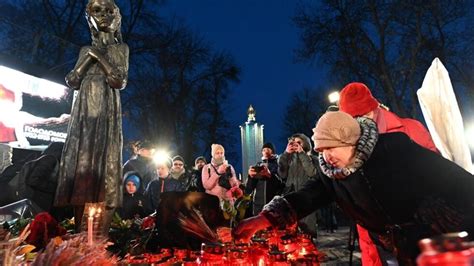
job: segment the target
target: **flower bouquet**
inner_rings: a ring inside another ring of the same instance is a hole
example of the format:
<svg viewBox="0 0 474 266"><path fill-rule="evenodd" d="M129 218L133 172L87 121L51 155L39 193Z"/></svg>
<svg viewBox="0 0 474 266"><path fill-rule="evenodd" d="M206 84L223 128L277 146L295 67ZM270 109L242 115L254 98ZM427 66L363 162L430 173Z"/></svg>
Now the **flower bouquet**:
<svg viewBox="0 0 474 266"><path fill-rule="evenodd" d="M221 209L223 210L224 218L230 221L230 228L234 228L245 216L245 213L250 204L252 200L251 195L245 195L242 190L238 187L233 187L227 191L227 195L230 200L221 200Z"/></svg>
<svg viewBox="0 0 474 266"><path fill-rule="evenodd" d="M143 253L147 250L147 245L150 239L156 235L155 224L155 220L156 218L154 214L151 215L142 219L138 218L131 220L124 220L115 212L110 228L109 235L110 239L114 244L108 247L108 250L122 257L128 254L133 255Z"/></svg>

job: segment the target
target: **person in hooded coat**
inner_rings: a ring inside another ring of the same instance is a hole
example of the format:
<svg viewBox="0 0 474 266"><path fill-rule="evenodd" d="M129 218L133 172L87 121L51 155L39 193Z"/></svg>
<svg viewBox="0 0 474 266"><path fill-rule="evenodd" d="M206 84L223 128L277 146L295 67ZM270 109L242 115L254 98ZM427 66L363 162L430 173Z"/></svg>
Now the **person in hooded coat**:
<svg viewBox="0 0 474 266"><path fill-rule="evenodd" d="M142 218L146 216L146 206L145 208L146 199L141 188L141 179L137 172L128 172L124 175L124 179L123 198L122 207L117 210L118 213L122 219L127 219Z"/></svg>

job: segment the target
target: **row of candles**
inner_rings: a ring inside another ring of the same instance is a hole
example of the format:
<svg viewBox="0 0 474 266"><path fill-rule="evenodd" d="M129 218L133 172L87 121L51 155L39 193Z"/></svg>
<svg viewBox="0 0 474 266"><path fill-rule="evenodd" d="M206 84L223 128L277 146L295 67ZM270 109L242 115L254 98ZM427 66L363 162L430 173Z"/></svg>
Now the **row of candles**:
<svg viewBox="0 0 474 266"><path fill-rule="evenodd" d="M152 263L156 265L168 265L171 263L179 263L182 265L224 265L229 266L240 265L245 266L258 265L271 265L275 266L296 264L301 265L317 265L324 260L324 254L319 252L313 243L309 235L299 233L284 231L264 231L254 237L250 243L236 243L232 242L220 243L202 243L200 252L195 252L184 249L162 249L160 254L145 254L140 256L127 258L127 262L131 264L138 263Z"/></svg>

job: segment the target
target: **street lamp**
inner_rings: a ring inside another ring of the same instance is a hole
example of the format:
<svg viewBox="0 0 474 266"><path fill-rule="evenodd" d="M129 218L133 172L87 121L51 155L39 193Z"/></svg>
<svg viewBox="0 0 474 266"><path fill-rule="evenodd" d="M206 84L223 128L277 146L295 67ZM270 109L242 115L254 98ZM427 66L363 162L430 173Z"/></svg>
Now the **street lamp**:
<svg viewBox="0 0 474 266"><path fill-rule="evenodd" d="M333 91L335 92L331 92L328 96L329 102L332 104L336 104L339 100L340 96L339 91Z"/></svg>

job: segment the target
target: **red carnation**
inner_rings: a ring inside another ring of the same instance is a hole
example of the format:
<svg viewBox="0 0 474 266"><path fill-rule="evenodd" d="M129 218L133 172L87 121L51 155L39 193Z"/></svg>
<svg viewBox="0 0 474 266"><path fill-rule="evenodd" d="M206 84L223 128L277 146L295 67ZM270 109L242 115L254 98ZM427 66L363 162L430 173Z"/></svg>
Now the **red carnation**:
<svg viewBox="0 0 474 266"><path fill-rule="evenodd" d="M34 219L31 223L30 228L30 233L26 240L27 243L34 245L38 250L46 246L50 239L55 237L64 235L66 232L66 230L58 224L56 220L47 212L42 212L37 214Z"/></svg>
<svg viewBox="0 0 474 266"><path fill-rule="evenodd" d="M142 230L146 230L154 227L155 225L155 218L150 216L148 216L144 218L142 222L141 227Z"/></svg>
<svg viewBox="0 0 474 266"><path fill-rule="evenodd" d="M233 187L229 190L226 192L228 197L231 198L237 199L242 197L243 196L243 192L238 186L234 186L236 187Z"/></svg>

